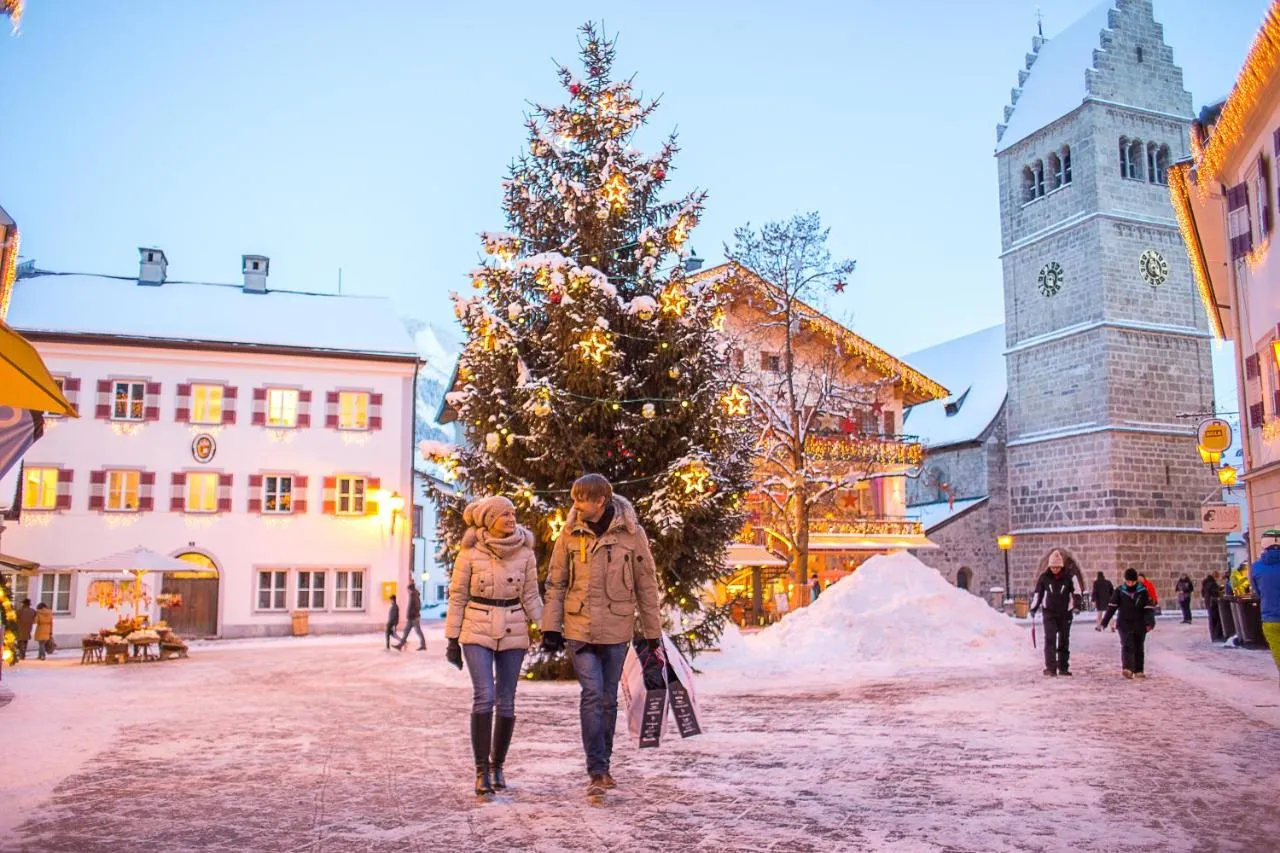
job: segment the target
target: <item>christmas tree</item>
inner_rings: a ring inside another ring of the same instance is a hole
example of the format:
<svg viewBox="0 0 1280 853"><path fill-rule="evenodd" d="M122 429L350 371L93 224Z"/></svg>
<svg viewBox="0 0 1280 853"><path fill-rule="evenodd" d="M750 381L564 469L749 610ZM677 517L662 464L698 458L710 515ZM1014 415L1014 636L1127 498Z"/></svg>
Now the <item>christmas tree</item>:
<svg viewBox="0 0 1280 853"><path fill-rule="evenodd" d="M505 494L516 502L521 523L536 532L542 569L565 521L572 481L586 472L601 473L634 504L651 541L671 634L691 654L717 638L725 616L702 603L702 588L722 572L723 549L743 525L742 500L750 473L748 419L725 404L730 372L720 330L728 294L718 283L694 284L684 277L688 241L706 196L694 191L675 201L660 200L677 148L674 134L651 156L635 151L631 141L658 105L634 95L629 81L612 80L615 43L590 23L581 28L580 51L585 77L561 66L558 76L569 98L565 106L539 106L527 117L528 149L514 161L503 190L509 232L482 234L487 258L471 275L474 292L455 298L455 311L467 337L448 404L455 409L467 442L460 448L425 447L459 482L461 496ZM439 494L441 557L451 565L461 533L461 498ZM555 669L535 654L530 671L540 675Z"/></svg>

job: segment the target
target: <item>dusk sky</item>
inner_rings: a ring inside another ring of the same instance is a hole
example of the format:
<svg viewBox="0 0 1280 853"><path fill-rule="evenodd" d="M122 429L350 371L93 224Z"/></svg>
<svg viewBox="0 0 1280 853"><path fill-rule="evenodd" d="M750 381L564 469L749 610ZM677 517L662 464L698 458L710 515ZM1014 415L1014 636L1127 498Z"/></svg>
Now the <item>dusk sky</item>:
<svg viewBox="0 0 1280 853"><path fill-rule="evenodd" d="M270 255L273 288L333 291L342 268L343 292L391 296L402 313L453 328L447 292L464 287L479 254L478 231L503 229L499 182L524 141L522 115L530 101L562 102L552 58L576 66L577 25L594 18L619 37L616 76L632 75L643 94L662 95L662 106L638 144L648 150L667 131L678 129L682 146L670 194L698 185L710 192L706 214L690 245L714 263L735 226L817 209L830 226L832 251L859 260L850 288L827 306L861 334L899 355L1003 320L993 131L1035 35L1038 8L1049 37L1094 5L1092 0L924 0L920 2L486 3L211 0L30 0L18 37L0 36L0 79L5 80L5 117L0 123L0 202L23 229L22 255L45 270L135 275L139 245L165 249L172 279L236 282L241 253ZM1226 95L1268 5L1266 0L1156 0L1155 9L1197 107Z"/></svg>

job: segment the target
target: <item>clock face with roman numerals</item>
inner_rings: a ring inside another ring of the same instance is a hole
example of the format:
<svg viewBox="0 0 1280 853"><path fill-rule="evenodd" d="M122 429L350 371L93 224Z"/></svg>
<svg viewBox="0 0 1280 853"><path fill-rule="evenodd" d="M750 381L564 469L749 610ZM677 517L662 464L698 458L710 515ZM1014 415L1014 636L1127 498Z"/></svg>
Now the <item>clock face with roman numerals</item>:
<svg viewBox="0 0 1280 853"><path fill-rule="evenodd" d="M1057 261L1051 261L1043 266L1038 274L1037 285L1043 296L1050 297L1056 295L1061 289L1064 278L1064 272L1062 267Z"/></svg>
<svg viewBox="0 0 1280 853"><path fill-rule="evenodd" d="M1168 263L1156 249L1148 249L1141 254L1139 261L1140 271L1143 278L1152 288L1157 288L1168 278Z"/></svg>

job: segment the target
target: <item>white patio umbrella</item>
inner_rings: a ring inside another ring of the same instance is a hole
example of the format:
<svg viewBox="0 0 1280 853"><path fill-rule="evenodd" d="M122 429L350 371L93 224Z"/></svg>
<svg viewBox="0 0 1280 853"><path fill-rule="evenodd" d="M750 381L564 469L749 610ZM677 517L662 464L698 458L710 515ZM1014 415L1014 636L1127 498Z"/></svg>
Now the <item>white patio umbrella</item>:
<svg viewBox="0 0 1280 853"><path fill-rule="evenodd" d="M134 580L134 609L137 616L141 595L141 578L143 574L151 572L161 574L193 571L193 567L191 563L161 554L141 546L131 549L67 567L72 572L98 574L122 573Z"/></svg>

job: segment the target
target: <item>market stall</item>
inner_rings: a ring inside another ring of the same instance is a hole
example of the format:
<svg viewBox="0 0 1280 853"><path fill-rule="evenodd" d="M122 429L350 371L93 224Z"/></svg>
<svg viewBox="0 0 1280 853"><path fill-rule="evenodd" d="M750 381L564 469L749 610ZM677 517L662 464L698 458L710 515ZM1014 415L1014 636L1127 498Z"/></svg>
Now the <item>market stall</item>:
<svg viewBox="0 0 1280 853"><path fill-rule="evenodd" d="M145 576L190 572L190 563L138 547L67 568L92 576L87 587L87 603L120 613L115 625L82 637L82 663L116 663L157 661L187 656L188 646L163 620L152 623L148 610L154 604L171 608L181 606L177 596L170 594L152 595L151 587L145 581Z"/></svg>

